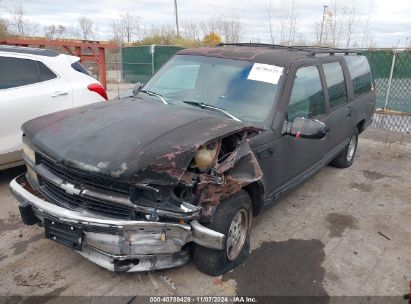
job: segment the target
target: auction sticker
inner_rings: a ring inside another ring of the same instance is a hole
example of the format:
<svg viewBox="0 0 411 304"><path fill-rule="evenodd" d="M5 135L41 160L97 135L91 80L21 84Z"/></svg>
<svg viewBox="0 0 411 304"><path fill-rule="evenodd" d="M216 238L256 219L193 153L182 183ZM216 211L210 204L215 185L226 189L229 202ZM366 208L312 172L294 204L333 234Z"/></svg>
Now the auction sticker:
<svg viewBox="0 0 411 304"><path fill-rule="evenodd" d="M277 84L278 81L281 75L282 75L283 67L272 65L258 63L254 63L252 68L247 78L249 80L259 81L264 82L275 84Z"/></svg>

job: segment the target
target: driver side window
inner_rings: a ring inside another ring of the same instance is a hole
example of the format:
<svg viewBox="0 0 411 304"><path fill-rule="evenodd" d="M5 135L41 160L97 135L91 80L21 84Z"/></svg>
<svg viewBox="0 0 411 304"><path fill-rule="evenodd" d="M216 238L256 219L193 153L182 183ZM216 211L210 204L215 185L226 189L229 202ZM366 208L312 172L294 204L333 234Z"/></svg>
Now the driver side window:
<svg viewBox="0 0 411 304"><path fill-rule="evenodd" d="M155 85L152 89L153 90L162 94L167 94L184 91L191 90L195 88L197 78L199 71L199 65L181 65L172 67L163 74L162 77Z"/></svg>
<svg viewBox="0 0 411 304"><path fill-rule="evenodd" d="M302 67L297 70L291 94L287 114L288 112L287 121L293 121L296 117L313 118L322 114L325 112L323 90L318 69L316 66L308 66L306 67Z"/></svg>

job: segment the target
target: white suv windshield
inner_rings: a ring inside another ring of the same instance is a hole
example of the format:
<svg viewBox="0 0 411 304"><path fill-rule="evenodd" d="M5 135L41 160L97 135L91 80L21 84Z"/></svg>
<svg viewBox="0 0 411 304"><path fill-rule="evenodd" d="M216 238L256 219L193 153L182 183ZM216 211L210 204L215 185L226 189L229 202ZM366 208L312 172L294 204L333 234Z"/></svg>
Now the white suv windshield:
<svg viewBox="0 0 411 304"><path fill-rule="evenodd" d="M169 103L187 106L183 101L189 101L207 104L222 109L243 121L254 122L265 122L273 106L278 82L283 68L274 66L244 61L211 57L186 55L176 55L144 86L144 90L159 94Z"/></svg>

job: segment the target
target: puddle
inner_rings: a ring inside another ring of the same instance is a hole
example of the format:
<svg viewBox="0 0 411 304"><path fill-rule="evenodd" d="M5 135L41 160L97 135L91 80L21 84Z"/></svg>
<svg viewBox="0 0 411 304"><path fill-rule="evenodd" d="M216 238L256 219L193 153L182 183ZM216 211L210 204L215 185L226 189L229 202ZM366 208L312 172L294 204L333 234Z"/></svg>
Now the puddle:
<svg viewBox="0 0 411 304"><path fill-rule="evenodd" d="M249 257L239 266L229 273L223 275L223 281L230 279L236 280L236 294L242 296L265 296L269 295L280 296L328 296L322 284L324 278L325 270L321 265L325 259L324 246L319 240L303 240L291 239L287 241L263 243L259 248L252 251ZM316 303L328 303L328 297L318 297Z"/></svg>
<svg viewBox="0 0 411 304"><path fill-rule="evenodd" d="M389 176L387 176L376 171L363 170L362 173L363 171L364 176L368 179L372 181L375 181L383 178Z"/></svg>
<svg viewBox="0 0 411 304"><path fill-rule="evenodd" d="M329 237L333 238L334 237L341 237L346 228L355 229L357 228L357 219L354 217L350 215L346 215L337 213L331 213L326 216L326 220L328 224L327 227L329 230Z"/></svg>

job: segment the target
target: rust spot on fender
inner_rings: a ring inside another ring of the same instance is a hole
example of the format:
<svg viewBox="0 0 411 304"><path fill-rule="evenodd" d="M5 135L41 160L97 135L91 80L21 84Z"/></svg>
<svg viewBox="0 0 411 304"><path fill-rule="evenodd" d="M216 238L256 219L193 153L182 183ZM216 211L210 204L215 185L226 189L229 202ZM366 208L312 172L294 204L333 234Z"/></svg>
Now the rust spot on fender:
<svg viewBox="0 0 411 304"><path fill-rule="evenodd" d="M202 207L201 221L209 221L211 218L220 201L230 196L239 191L244 187L252 183L261 179L263 175L256 158L247 141L245 141L236 148L229 156L226 160L221 163L217 163L213 169L210 175L203 174L199 176L199 181L197 187L198 204Z"/></svg>

